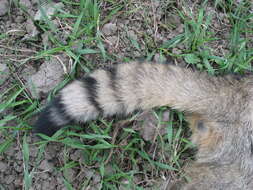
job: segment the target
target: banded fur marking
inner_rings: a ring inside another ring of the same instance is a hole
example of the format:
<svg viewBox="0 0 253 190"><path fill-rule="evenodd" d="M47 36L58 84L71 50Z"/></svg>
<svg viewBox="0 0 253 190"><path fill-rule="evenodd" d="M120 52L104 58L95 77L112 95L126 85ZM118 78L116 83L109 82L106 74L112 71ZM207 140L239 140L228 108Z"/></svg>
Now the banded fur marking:
<svg viewBox="0 0 253 190"><path fill-rule="evenodd" d="M114 93L113 94L114 97L116 102L121 106L121 112L117 114L121 116L119 117L123 117L124 114L122 113L126 113L126 108L124 102L121 97L119 91L118 87L119 89L117 82L118 84L119 79L117 75L118 71L118 67L117 66L119 65L116 65L116 66L105 69L106 72L109 78L110 84L110 86Z"/></svg>
<svg viewBox="0 0 253 190"><path fill-rule="evenodd" d="M50 109L54 108L54 111L57 112L55 113L59 115L57 116L60 117L64 120L69 123L69 122L73 122L73 120L71 116L71 115L68 114L68 111L64 104L63 102L62 104L62 99L61 95L58 95L52 102L52 108Z"/></svg>
<svg viewBox="0 0 253 190"><path fill-rule="evenodd" d="M117 74L117 66L113 66L115 67L111 67L104 70L108 73L111 83L112 90L113 88L116 92L117 91L116 88Z"/></svg>
<svg viewBox="0 0 253 190"><path fill-rule="evenodd" d="M87 90L88 95L88 99L91 104L92 105L96 108L98 112L103 113L103 110L98 101L97 102L98 96L97 90L98 86L98 83L96 79L90 76L88 76L84 78L83 77L82 81L84 84L84 86Z"/></svg>
<svg viewBox="0 0 253 190"><path fill-rule="evenodd" d="M120 103L122 103L122 101L118 95L117 79L117 67L115 66L116 67L112 67L105 70L107 73L109 77L110 82L110 86L115 93L114 94L115 97L117 102Z"/></svg>

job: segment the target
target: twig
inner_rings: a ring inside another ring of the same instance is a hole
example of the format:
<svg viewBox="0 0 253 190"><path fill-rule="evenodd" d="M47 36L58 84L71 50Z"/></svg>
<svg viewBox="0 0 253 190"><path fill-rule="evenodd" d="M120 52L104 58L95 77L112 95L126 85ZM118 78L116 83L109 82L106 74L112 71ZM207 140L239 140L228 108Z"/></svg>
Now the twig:
<svg viewBox="0 0 253 190"><path fill-rule="evenodd" d="M28 52L37 53L37 51L28 49L17 49L6 46L2 45L0 45L0 47L5 48L10 50L24 52Z"/></svg>

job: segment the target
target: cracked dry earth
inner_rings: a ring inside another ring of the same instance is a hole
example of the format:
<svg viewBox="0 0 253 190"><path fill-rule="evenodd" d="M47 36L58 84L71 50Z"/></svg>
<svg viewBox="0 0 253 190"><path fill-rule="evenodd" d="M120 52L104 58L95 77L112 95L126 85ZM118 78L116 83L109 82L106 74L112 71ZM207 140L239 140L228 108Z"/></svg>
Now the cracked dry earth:
<svg viewBox="0 0 253 190"><path fill-rule="evenodd" d="M0 87L1 93L8 89L17 81L23 85L30 98L39 100L45 105L47 94L56 87L72 69L74 60L64 52L56 54L46 58L38 59L33 59L34 56L45 47L49 49L54 47L48 36L47 32L38 29L32 18L38 17L38 0L20 0L19 2L23 8L8 0L0 0L0 34L7 34L8 38L0 39ZM178 1L170 4L168 1L143 1L132 2L137 11L131 14L121 14L121 10L108 21L101 26L102 39L106 50L109 54L118 55L112 60L102 61L103 57L95 55L83 55L83 59L88 60L94 64L93 67L103 67L118 62L126 61L122 58L132 58L145 57L147 51L152 52L152 58L156 61L169 59L152 50L176 36L184 32L184 24L180 18L176 15L173 6L184 11L183 5ZM26 140L29 145L30 154L28 168L29 172L34 169L31 189L38 190L61 190L68 189L68 183L70 183L74 189L83 189L92 190L101 189L102 185L100 182L102 178L97 171L97 166L91 167L83 164L83 160L85 156L85 152L74 148L67 147L59 143L50 143L42 149L44 151L39 153L39 146L35 144L40 139L29 133ZM20 131L12 131L8 129L9 134L15 135L15 139L8 144L8 148L0 155L0 190L8 190L25 189L24 184L24 158L22 146L22 141L24 132ZM208 13L213 14L212 23L212 31L220 31L216 34L222 39L226 39L229 28L229 23L224 13L218 12L214 9L212 4L206 8ZM157 135L156 121L152 113L145 113L140 115L141 121L145 117L144 127L140 127L137 123L134 129L139 132L143 139L147 141L153 141ZM144 189L162 189L175 178L175 174L168 174L171 172L162 172L156 175L154 179L145 179L137 176L135 180L137 184L141 181L145 181ZM66 45L71 28L69 28L57 18L51 17L52 21L59 30L56 35L61 42ZM228 44L226 40L221 40L214 42L210 42L210 46L216 50L216 55L225 55ZM181 44L171 49L171 52L178 55L184 52L187 47ZM109 9L106 1L101 3L101 18L105 17ZM66 158L71 163L78 163L64 171L60 169L66 162ZM5 142L6 131L0 131L0 145ZM196 1L188 1L188 6L192 8L193 12L197 5ZM181 57L175 57L174 62L184 65L186 64ZM13 109L6 109L1 114L7 115L17 111ZM77 42L71 49L74 51L83 46ZM159 135L163 135L167 133L162 126L160 126ZM60 6L67 12L69 7L65 4L61 2ZM165 112L163 116L164 121L168 120L169 112ZM25 126L32 124L36 118L35 115ZM125 7L121 8L125 11L131 11L131 7ZM14 122L7 123L10 127L18 124ZM113 169L109 166L105 166L108 173ZM124 189L124 186L119 185L119 189ZM38 154L43 154L42 159ZM54 1L56 5L60 1Z"/></svg>

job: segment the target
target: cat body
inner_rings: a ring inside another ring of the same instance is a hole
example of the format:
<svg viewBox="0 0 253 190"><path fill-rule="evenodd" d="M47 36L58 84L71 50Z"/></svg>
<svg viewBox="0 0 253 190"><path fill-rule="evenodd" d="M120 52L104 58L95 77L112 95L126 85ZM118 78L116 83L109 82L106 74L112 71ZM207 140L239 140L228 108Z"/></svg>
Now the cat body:
<svg viewBox="0 0 253 190"><path fill-rule="evenodd" d="M185 112L192 131L192 140L198 147L198 152L196 156L196 160L186 168L186 173L190 178L190 182L180 181L167 189L181 189L186 190L201 189L226 189L233 190L246 189L253 189L253 128L252 124L253 120L253 98L253 76L248 76L239 78L229 75L223 77L217 76L210 76L206 73L195 71L169 64L147 63L132 62L117 65L108 70L102 69L98 69L82 79L73 81L61 90L58 95L44 110L41 114L35 126L36 132L45 134L50 136L63 126L71 122L84 122L95 119L99 116L108 117L115 115L128 114L136 110L146 110L160 106L169 106L175 109Z"/></svg>

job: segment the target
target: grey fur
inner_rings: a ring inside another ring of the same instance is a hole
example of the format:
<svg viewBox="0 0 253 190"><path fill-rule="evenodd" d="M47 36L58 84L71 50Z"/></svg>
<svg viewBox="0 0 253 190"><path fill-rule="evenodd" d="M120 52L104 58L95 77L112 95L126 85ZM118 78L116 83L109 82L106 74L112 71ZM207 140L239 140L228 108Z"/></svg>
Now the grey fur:
<svg viewBox="0 0 253 190"><path fill-rule="evenodd" d="M253 130L252 121L253 117L252 113L253 77L249 76L239 79L232 76L218 77L208 76L207 74L171 65L152 63L141 63L135 62L117 65L112 73L104 70L97 70L89 75L96 80L96 101L103 111L103 114L97 108L88 98L89 93L81 81L75 81L65 87L60 93L62 102L65 106L67 114L74 120L84 122L95 118L100 115L106 116L110 116L115 114L130 113L137 109L150 109L154 107L167 105L181 111L185 111L188 115L188 121L193 132L192 141L198 145L198 152L196 156L197 160L186 168L186 172L191 178L191 182L180 181L167 189L181 189L185 190L196 189L204 190L209 189L218 190L216 189L232 190L243 189L248 190L253 188ZM58 119L52 114L48 115L50 121ZM38 128L44 128L40 124ZM112 74L116 75L114 78Z"/></svg>

